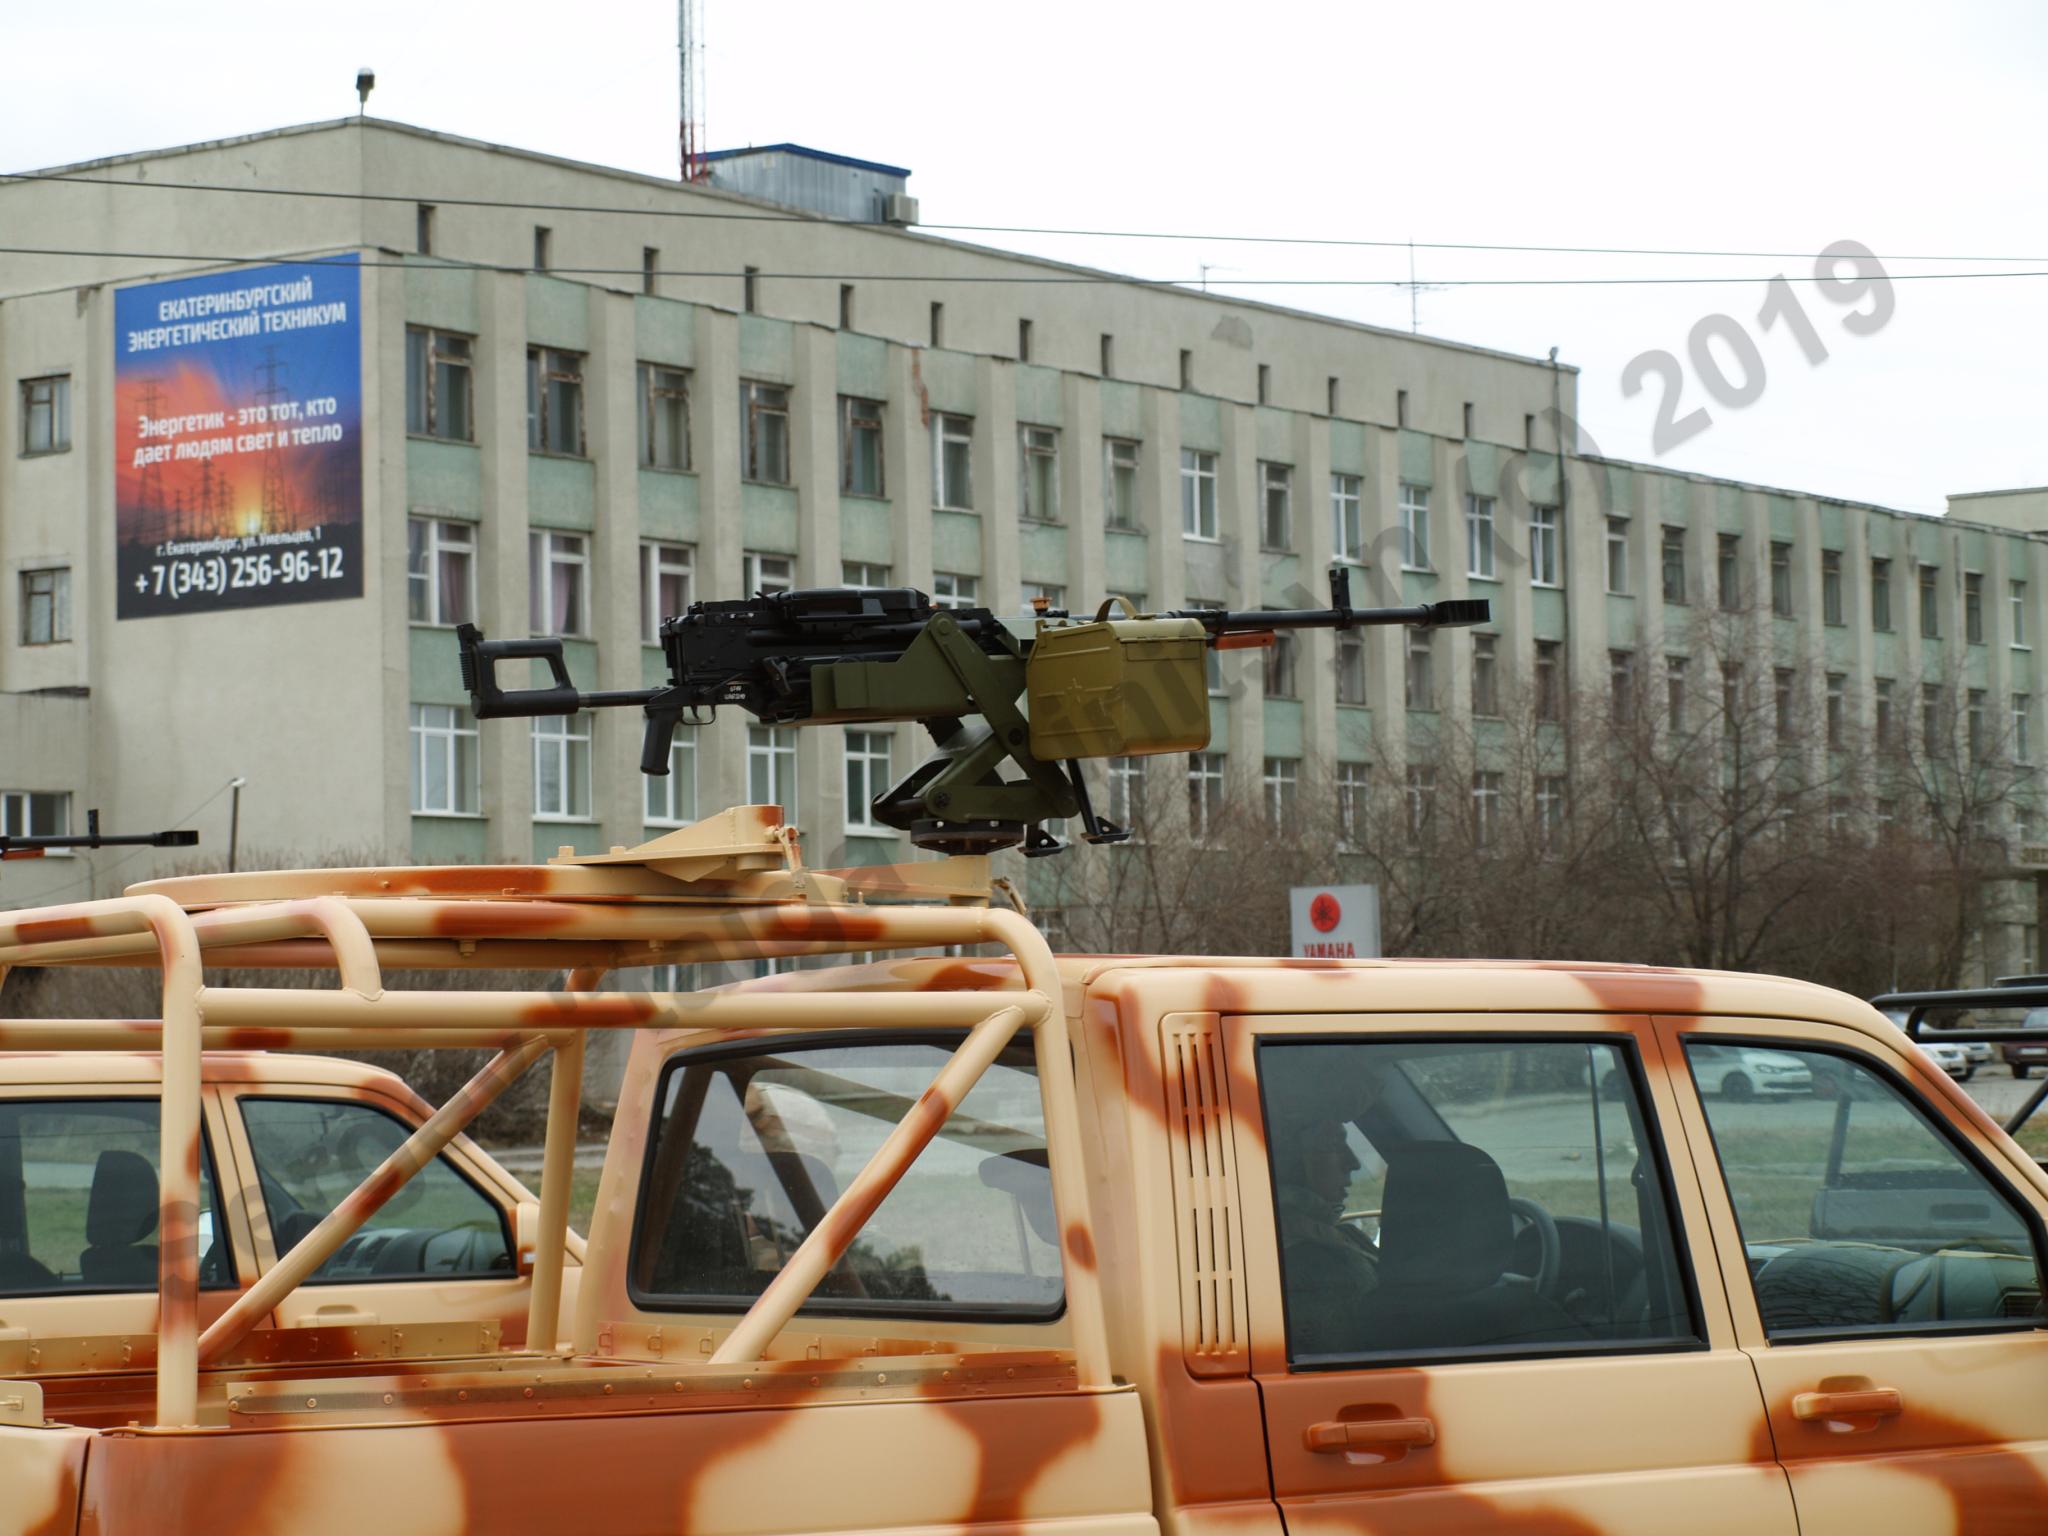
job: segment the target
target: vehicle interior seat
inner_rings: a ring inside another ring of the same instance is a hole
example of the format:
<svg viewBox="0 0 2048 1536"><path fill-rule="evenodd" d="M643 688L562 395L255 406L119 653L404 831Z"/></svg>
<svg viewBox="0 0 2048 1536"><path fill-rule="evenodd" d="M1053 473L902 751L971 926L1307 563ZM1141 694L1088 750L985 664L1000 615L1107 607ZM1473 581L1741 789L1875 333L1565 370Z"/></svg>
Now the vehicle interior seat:
<svg viewBox="0 0 2048 1536"><path fill-rule="evenodd" d="M96 1159L88 1201L86 1227L87 1245L79 1257L82 1280L89 1286L155 1285L158 1277L158 1246L143 1241L156 1231L159 1220L159 1182L154 1168L142 1154L122 1149L101 1150Z"/></svg>
<svg viewBox="0 0 2048 1536"><path fill-rule="evenodd" d="M1483 1149L1454 1140L1402 1142L1389 1150L1380 1224L1380 1288L1365 1305L1365 1331L1374 1350L1423 1350L1571 1340L1586 1337L1584 1328L1560 1305L1508 1271L1515 1238L1508 1194L1500 1167Z"/></svg>

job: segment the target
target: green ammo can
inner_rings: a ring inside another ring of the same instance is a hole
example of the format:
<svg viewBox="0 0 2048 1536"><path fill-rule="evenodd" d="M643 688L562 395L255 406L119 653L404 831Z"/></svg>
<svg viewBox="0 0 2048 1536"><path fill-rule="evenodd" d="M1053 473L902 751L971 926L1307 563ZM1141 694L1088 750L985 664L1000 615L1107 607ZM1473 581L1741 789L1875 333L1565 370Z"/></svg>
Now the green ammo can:
<svg viewBox="0 0 2048 1536"><path fill-rule="evenodd" d="M1040 622L1026 668L1031 754L1043 761L1201 751L1210 741L1205 632L1197 619L1138 617L1123 598L1104 601L1093 622ZM1110 620L1111 603L1122 603L1126 617Z"/></svg>

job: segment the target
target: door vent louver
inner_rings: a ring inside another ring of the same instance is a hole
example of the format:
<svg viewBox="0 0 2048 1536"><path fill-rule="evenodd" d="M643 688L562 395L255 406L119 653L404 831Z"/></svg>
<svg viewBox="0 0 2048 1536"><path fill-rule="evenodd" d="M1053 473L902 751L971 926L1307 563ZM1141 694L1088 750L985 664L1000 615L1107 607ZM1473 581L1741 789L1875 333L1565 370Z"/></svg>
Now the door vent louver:
<svg viewBox="0 0 2048 1536"><path fill-rule="evenodd" d="M1234 1150L1231 1138L1227 1076L1217 1019L1211 1015L1169 1017L1162 1023L1162 1048L1180 1263L1183 1346L1188 1369L1199 1375L1242 1374L1247 1368L1248 1321L1246 1317Z"/></svg>

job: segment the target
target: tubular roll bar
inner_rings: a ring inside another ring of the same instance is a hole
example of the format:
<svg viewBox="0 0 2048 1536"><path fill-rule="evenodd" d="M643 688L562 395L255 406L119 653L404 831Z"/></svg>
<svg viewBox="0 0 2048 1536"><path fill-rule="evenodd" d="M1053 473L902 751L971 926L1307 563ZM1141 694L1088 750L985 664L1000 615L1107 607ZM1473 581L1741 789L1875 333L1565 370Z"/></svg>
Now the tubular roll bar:
<svg viewBox="0 0 2048 1536"><path fill-rule="evenodd" d="M2003 978L1990 987L1936 991L1887 993L1870 999L1872 1006L1882 1011L1905 1011L1908 1018L1903 1031L1915 1042L1930 1040L1953 1043L2043 1042L2045 1031L2009 1028L1959 1027L1928 1028L1925 1015L1936 1009L2026 1008L2048 1006L2048 977ZM2002 1126L2008 1135L2016 1135L2048 1097L2048 1080L2044 1080Z"/></svg>
<svg viewBox="0 0 2048 1536"><path fill-rule="evenodd" d="M0 979L14 965L160 962L163 974L161 1019L0 1021L0 1049L162 1051L157 1426L197 1425L199 1369L230 1349L536 1059L553 1054L527 1349L555 1349L586 1029L906 1028L968 1031L925 1094L835 1202L710 1359L719 1365L759 1358L840 1258L902 1175L1019 1028L1031 1028L1049 1144L1070 1150L1080 1144L1076 1093L1059 977L1044 936L1020 914L977 906L825 906L783 900L751 906L326 896L231 905L190 912L160 892L0 915ZM497 1046L498 1054L201 1336L198 1324L197 1239L202 1049ZM989 992L596 993L607 968L755 955L837 953L987 943L1003 945L1019 964L1025 990ZM409 992L384 989L379 954L466 964L516 943L521 953L577 957L566 992ZM1062 1237L1068 1311L1080 1386L1111 1385L1100 1281ZM340 973L338 989L206 987L201 967L206 954L241 965L324 966ZM1049 1158L1054 1207L1063 1235L1084 1227L1086 1184L1074 1156Z"/></svg>

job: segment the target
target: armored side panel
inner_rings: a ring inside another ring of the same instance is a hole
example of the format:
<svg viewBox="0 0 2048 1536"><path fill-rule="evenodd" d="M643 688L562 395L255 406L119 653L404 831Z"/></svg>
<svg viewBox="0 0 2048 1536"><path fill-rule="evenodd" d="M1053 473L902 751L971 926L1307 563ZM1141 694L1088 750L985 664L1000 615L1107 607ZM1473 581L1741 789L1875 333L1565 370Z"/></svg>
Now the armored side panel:
<svg viewBox="0 0 2048 1536"><path fill-rule="evenodd" d="M1133 618L1041 627L1027 665L1031 752L1042 761L1199 751L1209 744L1209 722L1204 631L1194 619Z"/></svg>

